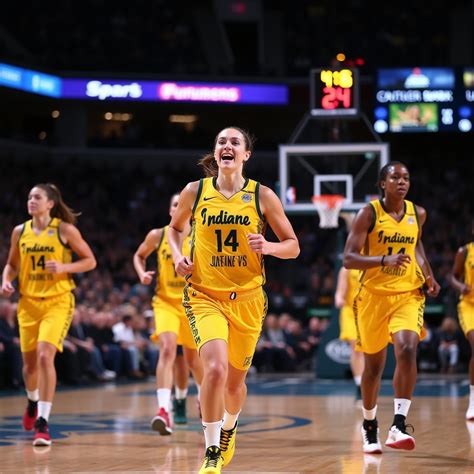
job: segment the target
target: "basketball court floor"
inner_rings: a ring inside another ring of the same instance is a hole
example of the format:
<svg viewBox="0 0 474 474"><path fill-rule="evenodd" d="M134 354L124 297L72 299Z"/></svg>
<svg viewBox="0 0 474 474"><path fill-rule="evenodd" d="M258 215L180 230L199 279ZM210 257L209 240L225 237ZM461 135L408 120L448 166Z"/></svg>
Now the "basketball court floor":
<svg viewBox="0 0 474 474"><path fill-rule="evenodd" d="M408 421L415 426L416 449L410 452L385 449L383 455L364 455L361 450L361 411L354 403L352 382L348 381L320 380L308 376L291 378L271 377L249 379L249 396L243 412L237 438L236 454L232 462L223 472L228 473L451 473L474 473L474 422L466 422L464 416L467 403L469 386L464 378L420 378ZM0 472L45 474L62 473L197 473L201 462L204 446L194 395L188 398L189 424L176 427L172 436L162 437L149 429L149 422L156 409L154 381L142 383L102 385L90 388L58 390L50 422L53 445L47 448L36 448L31 445L32 433L22 431L21 418L25 402L23 395L5 393L0 398ZM393 406L391 381L383 381L378 416L382 443L392 420Z"/></svg>

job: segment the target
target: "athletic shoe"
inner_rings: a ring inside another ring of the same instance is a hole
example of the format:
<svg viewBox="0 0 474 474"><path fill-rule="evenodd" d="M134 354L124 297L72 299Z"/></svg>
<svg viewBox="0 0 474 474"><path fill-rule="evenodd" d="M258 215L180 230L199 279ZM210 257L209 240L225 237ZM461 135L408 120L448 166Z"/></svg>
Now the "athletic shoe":
<svg viewBox="0 0 474 474"><path fill-rule="evenodd" d="M37 418L37 406L38 402L37 401L35 402L28 399L28 404L24 412L22 421L23 425L23 428L28 431L30 431L34 428L35 422Z"/></svg>
<svg viewBox="0 0 474 474"><path fill-rule="evenodd" d="M187 422L186 407L186 399L174 399L173 402L173 420L175 424L186 424Z"/></svg>
<svg viewBox="0 0 474 474"><path fill-rule="evenodd" d="M474 421L474 405L470 405L466 413L466 419L470 421Z"/></svg>
<svg viewBox="0 0 474 474"><path fill-rule="evenodd" d="M415 439L406 432L407 427L409 427L414 431L413 425L406 425L404 419L406 417L399 416L404 420L397 420L396 424L394 423L389 430L388 437L385 444L387 446L395 449L412 450L415 448Z"/></svg>
<svg viewBox="0 0 474 474"><path fill-rule="evenodd" d="M167 411L161 407L156 416L151 420L151 426L152 430L157 431L162 435L171 435L173 431L169 415Z"/></svg>
<svg viewBox="0 0 474 474"><path fill-rule="evenodd" d="M378 423L376 419L372 420L364 420L361 428L361 432L363 441L363 452L370 454L382 454L382 448L379 439L379 432Z"/></svg>
<svg viewBox="0 0 474 474"><path fill-rule="evenodd" d="M223 465L223 459L221 454L221 450L216 446L210 446L206 451L203 463L199 471L199 474L221 474L221 469Z"/></svg>
<svg viewBox="0 0 474 474"><path fill-rule="evenodd" d="M48 423L44 418L40 417L36 420L34 425L35 433L34 435L33 446L51 446L52 442L49 434Z"/></svg>
<svg viewBox="0 0 474 474"><path fill-rule="evenodd" d="M223 467L229 464L233 457L235 449L235 444L237 428L238 423L236 422L235 426L231 430L227 430L221 429L220 436L220 447L221 453L223 460Z"/></svg>

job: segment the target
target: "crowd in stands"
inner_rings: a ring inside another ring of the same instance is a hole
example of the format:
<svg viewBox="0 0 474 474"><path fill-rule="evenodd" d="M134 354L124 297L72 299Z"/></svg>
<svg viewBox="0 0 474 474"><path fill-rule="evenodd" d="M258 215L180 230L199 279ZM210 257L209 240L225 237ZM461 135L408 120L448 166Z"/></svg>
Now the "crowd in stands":
<svg viewBox="0 0 474 474"><path fill-rule="evenodd" d="M80 3L70 1L54 2L38 2L30 1L10 4L2 13L0 23L20 47L7 47L7 43L0 41L0 56L37 67L74 71L143 72L152 73L209 75L211 70L203 54L203 43L197 32L196 23L195 2L180 0L174 2L138 0L132 3L123 1L85 0ZM365 64L371 66L443 65L451 53L450 32L452 26L446 4L440 0L432 1L429 9L422 3L403 8L396 2L389 3L368 13L365 2L351 2L343 7L327 0L317 2L305 0L295 4L283 1L262 1L262 12L257 22L263 29L266 11L278 11L281 15L284 40L281 50L284 76L306 76L309 69L328 64L337 52L344 51L349 58L364 58ZM199 8L216 13L216 1L200 2ZM257 76L266 72L259 63L252 75ZM250 72L230 69L229 73L237 75ZM231 8L230 3L223 2L224 8ZM266 50L274 46L269 44L264 46Z"/></svg>

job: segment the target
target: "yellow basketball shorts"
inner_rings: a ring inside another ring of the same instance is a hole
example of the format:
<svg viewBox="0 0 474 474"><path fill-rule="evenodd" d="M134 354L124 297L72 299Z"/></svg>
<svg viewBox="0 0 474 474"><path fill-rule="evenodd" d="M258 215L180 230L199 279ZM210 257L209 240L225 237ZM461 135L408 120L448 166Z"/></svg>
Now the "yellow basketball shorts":
<svg viewBox="0 0 474 474"><path fill-rule="evenodd" d="M29 352L35 350L38 342L47 342L53 345L62 353L63 347L63 342L68 332L72 320L75 304L75 300L74 296L70 291L57 296L44 298L36 298L25 296L21 296L18 305L18 315L20 338L21 352Z"/></svg>
<svg viewBox="0 0 474 474"><path fill-rule="evenodd" d="M185 311L182 305L181 301L174 302L160 298L155 296L152 301L152 305L154 313L155 327L155 331L151 338L154 341L159 341L159 335L166 332L171 332L177 335L177 345L183 345L191 349L196 349L196 347L186 315Z"/></svg>
<svg viewBox="0 0 474 474"><path fill-rule="evenodd" d="M262 287L242 293L223 293L216 294L200 291L188 284L184 289L183 302L191 329L198 351L207 342L216 339L221 339L227 342L229 363L236 369L245 371L250 368L256 345L260 335L263 321L266 315L268 304L266 295ZM228 295L228 300L222 300L224 294Z"/></svg>
<svg viewBox="0 0 474 474"><path fill-rule="evenodd" d="M339 315L339 319L340 331L339 339L346 341L355 341L357 338L357 334L355 320L354 312L352 307L348 306L343 306L340 311Z"/></svg>
<svg viewBox="0 0 474 474"><path fill-rule="evenodd" d="M385 348L389 342L393 344L392 335L402 330L414 331L423 339L426 333L423 327L423 321L425 302L425 297L421 289L390 295L382 295L374 294L362 287L354 301L354 309L357 333L356 349L368 354L374 354Z"/></svg>
<svg viewBox="0 0 474 474"><path fill-rule="evenodd" d="M457 306L458 312L458 316L460 323L462 329L466 337L470 331L474 329L474 304L464 300L461 300Z"/></svg>

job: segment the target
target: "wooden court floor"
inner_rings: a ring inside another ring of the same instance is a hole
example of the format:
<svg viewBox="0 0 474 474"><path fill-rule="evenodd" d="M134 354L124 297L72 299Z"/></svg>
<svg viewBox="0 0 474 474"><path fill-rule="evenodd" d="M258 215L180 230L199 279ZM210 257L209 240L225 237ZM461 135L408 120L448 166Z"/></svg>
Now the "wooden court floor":
<svg viewBox="0 0 474 474"><path fill-rule="evenodd" d="M361 450L360 424L361 418L360 409L355 406L350 382L303 379L266 379L250 381L249 396L241 418L234 461L222 472L229 473L462 473L474 473L474 423L467 423L464 418L468 387L462 382L421 384L408 419L415 427L416 449L410 452L385 449L382 455L364 455ZM145 383L121 385L112 384L93 388L62 390L57 393L50 422L54 442L51 448L33 448L30 434L21 429L21 417L25 401L24 395L0 396L0 472L45 474L62 473L196 473L203 453L203 437L193 396L189 397L189 424L176 427L172 436L162 437L149 429L149 421L155 411L154 381ZM382 387L378 417L383 443L392 418L393 406L389 382Z"/></svg>

